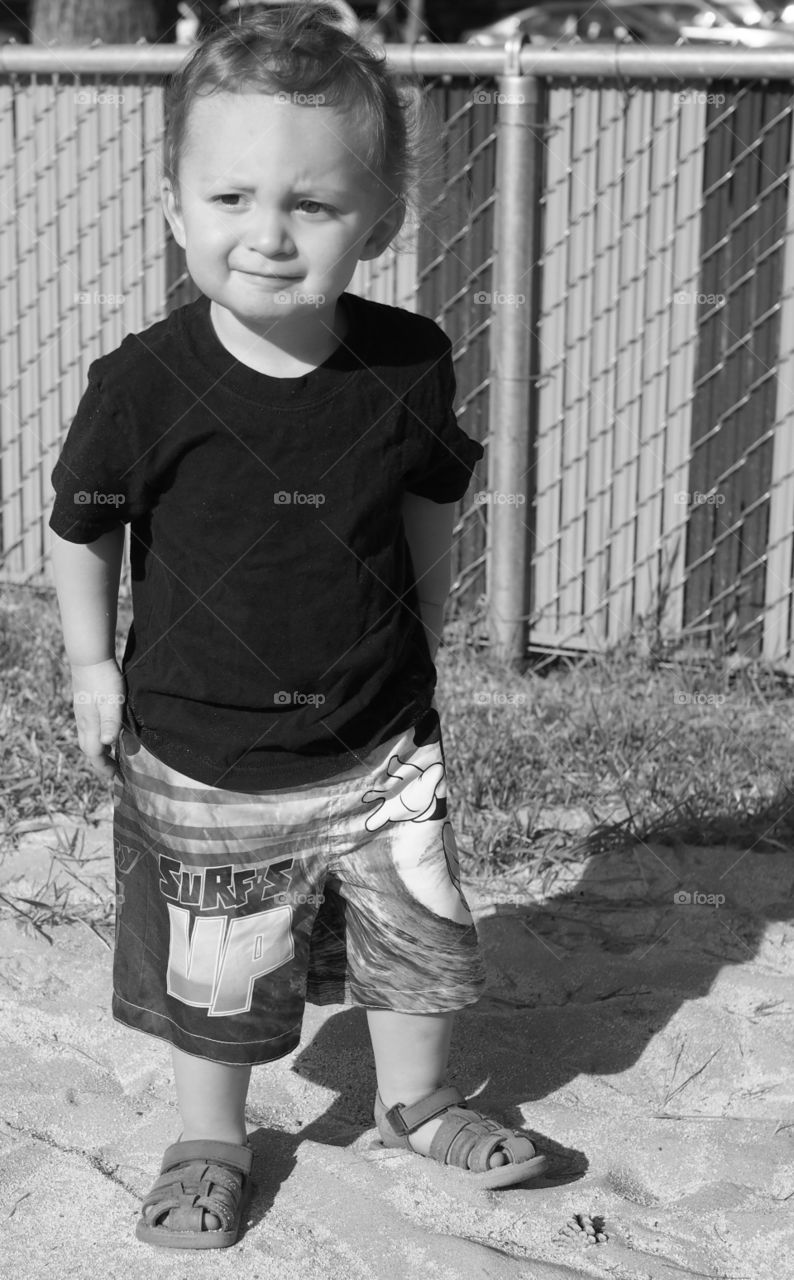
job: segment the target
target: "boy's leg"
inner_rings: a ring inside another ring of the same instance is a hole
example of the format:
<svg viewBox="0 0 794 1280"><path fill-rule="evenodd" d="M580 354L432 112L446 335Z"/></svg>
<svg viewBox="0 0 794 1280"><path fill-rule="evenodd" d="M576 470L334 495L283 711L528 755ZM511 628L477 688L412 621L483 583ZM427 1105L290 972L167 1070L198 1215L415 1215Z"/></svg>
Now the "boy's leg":
<svg viewBox="0 0 794 1280"><path fill-rule="evenodd" d="M172 1055L177 1095L183 1130L179 1140L211 1139L243 1146L246 1141L245 1103L250 1079L251 1067L222 1064L185 1053L172 1046Z"/></svg>
<svg viewBox="0 0 794 1280"><path fill-rule="evenodd" d="M398 1103L410 1106L444 1085L454 1016L454 1012L417 1014L369 1008L367 1014L381 1100L387 1109ZM428 1155L434 1134L443 1121L443 1114L428 1121L409 1136L410 1145L422 1155ZM507 1162L504 1152L494 1152L488 1162L492 1168Z"/></svg>

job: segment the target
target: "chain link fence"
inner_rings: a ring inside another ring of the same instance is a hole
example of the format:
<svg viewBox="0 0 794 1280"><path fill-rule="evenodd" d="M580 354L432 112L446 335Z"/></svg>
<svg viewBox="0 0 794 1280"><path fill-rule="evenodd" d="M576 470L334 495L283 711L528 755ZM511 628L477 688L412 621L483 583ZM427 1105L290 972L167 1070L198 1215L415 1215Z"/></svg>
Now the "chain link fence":
<svg viewBox="0 0 794 1280"><path fill-rule="evenodd" d="M712 82L699 91L663 83L600 88L554 85L548 89L547 116L554 127L544 152L545 175L536 415L532 621L536 642L591 647L617 640L642 618L666 633L757 656L784 657L791 642L792 463L791 192L791 100L788 85Z"/></svg>
<svg viewBox="0 0 794 1280"><path fill-rule="evenodd" d="M486 644L495 567L506 559L499 521L509 521L515 553L509 611L521 626L521 650L598 650L643 625L661 636L784 662L792 647L792 551L794 547L794 356L790 89L783 77L762 81L756 53L756 77L729 79L709 52L700 71L677 50L667 50L656 75L614 75L615 53L596 68L578 52L532 57L536 91L528 113L504 98L528 81L526 55L505 80L501 51L424 47L414 70L443 120L443 229L419 227L414 249L360 265L349 287L353 292L432 315L449 335L455 351L459 423L487 449L457 520L453 596L458 606L477 610ZM25 70L21 51L0 56L0 379L0 580L46 585L50 473L93 359L195 295L159 206L162 74L185 54L161 50L143 72L139 47L126 53L98 50L37 52L35 69ZM508 112L523 131L529 167L498 179L498 152ZM515 235L528 237L530 270L501 290L499 262ZM493 487L497 456L517 436L527 458L506 489ZM497 391L525 383L527 407L519 422L502 422ZM525 363L520 370L500 365L505 334ZM389 47L396 64L411 54Z"/></svg>

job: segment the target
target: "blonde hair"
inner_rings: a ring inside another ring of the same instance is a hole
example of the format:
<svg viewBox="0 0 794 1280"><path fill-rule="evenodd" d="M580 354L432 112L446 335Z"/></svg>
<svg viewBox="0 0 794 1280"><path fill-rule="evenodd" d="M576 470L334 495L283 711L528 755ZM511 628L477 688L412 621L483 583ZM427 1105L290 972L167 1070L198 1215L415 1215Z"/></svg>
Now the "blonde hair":
<svg viewBox="0 0 794 1280"><path fill-rule="evenodd" d="M179 171L186 144L191 106L197 98L219 92L252 92L321 95L323 103L355 118L365 147L361 158L415 225L429 221L437 195L438 149L441 128L419 84L390 73L382 46L366 43L346 11L329 0L292 0L242 18L238 23L216 27L198 43L178 70L165 82L165 132L163 148L163 176L169 180L178 206L180 201ZM394 249L406 248L409 237L404 230L393 241Z"/></svg>

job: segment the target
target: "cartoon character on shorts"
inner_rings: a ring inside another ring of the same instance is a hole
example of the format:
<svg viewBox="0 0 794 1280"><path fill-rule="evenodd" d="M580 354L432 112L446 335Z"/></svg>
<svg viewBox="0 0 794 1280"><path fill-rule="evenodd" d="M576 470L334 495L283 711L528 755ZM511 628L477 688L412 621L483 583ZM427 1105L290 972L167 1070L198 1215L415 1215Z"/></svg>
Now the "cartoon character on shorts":
<svg viewBox="0 0 794 1280"><path fill-rule="evenodd" d="M470 913L461 889L459 860L453 826L447 819L446 776L441 744L438 739L412 751L410 761L402 759L398 753L390 757L386 771L389 782L384 789L369 789L361 797L363 805L374 805L365 821L366 828L372 832L391 824L442 822L441 835L448 874L468 918ZM420 900L426 900L419 881L425 879L419 874L422 860L416 857L416 838L409 843L409 857L400 858L400 841L395 842L395 866L401 876ZM428 862L435 861L437 834L429 831Z"/></svg>

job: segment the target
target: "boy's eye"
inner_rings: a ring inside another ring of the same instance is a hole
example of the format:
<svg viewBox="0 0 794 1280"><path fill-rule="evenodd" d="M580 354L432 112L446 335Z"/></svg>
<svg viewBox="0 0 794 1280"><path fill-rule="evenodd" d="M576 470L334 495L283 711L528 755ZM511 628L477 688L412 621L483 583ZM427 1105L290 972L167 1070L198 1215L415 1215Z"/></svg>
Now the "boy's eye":
<svg viewBox="0 0 794 1280"><path fill-rule="evenodd" d="M239 207L239 203L243 198L239 193L223 193L213 197L213 201L220 204L226 208L235 208ZM299 207L311 215L324 211L331 212L330 206L320 202L308 199L304 199L299 202Z"/></svg>

